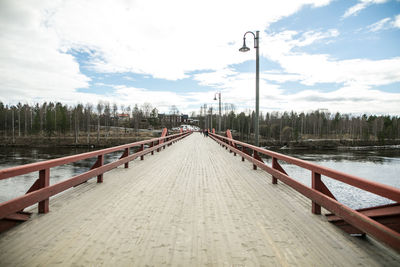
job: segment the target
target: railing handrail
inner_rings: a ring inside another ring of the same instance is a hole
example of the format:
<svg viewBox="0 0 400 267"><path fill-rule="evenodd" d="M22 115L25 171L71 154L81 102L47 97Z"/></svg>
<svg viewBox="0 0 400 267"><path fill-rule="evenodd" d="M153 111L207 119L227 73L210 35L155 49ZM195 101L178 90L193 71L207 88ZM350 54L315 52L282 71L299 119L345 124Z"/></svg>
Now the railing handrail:
<svg viewBox="0 0 400 267"><path fill-rule="evenodd" d="M43 161L31 163L23 165L8 168L0 170L0 180L1 180L41 170L46 168L50 168L86 159L95 157L99 155L103 155L122 150L129 148L135 147L150 143L155 142L169 138L175 138L187 133L179 133L172 135L150 139L136 142L103 149L64 157Z"/></svg>
<svg viewBox="0 0 400 267"><path fill-rule="evenodd" d="M400 202L400 189L384 184L377 182L372 181L342 172L326 167L309 162L289 156L285 155L269 150L249 144L230 138L225 137L220 135L209 133L211 135L229 142L233 142L238 145L246 147L268 156L279 159L284 161L298 166L331 178L353 186L375 194L379 195L397 202Z"/></svg>
<svg viewBox="0 0 400 267"><path fill-rule="evenodd" d="M49 198L67 189L85 182L93 177L97 176L97 183L102 183L104 173L125 163L125 168L129 168L129 162L139 157L143 160L145 155L149 153L153 154L154 152L171 145L175 142L188 136L192 132L183 132L185 133L176 134L132 143L110 148L80 154L57 159L23 165L2 170L1 174L3 179L20 175L32 172L39 171L39 177L26 194L4 202L0 203L0 220L12 214L16 213L38 202L38 207L39 213L47 213L49 210ZM77 161L88 158L97 157L97 160L90 170L51 185L50 184L50 168L68 163ZM120 159L104 165L104 155L118 150L125 150ZM140 150L132 154L129 153L129 148L140 146ZM145 143L151 143L151 147L144 149Z"/></svg>
<svg viewBox="0 0 400 267"><path fill-rule="evenodd" d="M243 162L245 158L249 161L253 163L253 170L258 167L267 172L272 176L272 183L277 184L278 179L311 200L312 202L312 213L317 214L321 214L321 206L344 220L359 231L369 234L393 248L400 253L400 233L396 230L389 227L370 217L339 202L325 185L321 179L321 173L329 177L382 196L399 202L400 196L400 190L390 186L365 180L361 178L346 174L324 167L301 160L264 149L242 142L233 139L210 133L210 137L223 146L224 146L236 155L238 152L242 157ZM311 187L301 183L288 175L279 163L278 159L286 161L311 170ZM257 153L261 153L272 157L272 168L261 160ZM253 156L245 151L244 146L253 150ZM242 151L237 147L237 143L242 146ZM378 209L383 206L378 207L373 207Z"/></svg>

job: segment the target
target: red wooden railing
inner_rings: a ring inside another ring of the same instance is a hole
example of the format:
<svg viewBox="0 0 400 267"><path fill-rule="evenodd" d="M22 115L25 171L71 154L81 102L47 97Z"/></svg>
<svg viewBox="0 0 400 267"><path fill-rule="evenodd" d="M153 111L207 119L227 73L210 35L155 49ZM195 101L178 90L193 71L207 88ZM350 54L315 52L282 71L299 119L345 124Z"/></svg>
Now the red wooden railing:
<svg viewBox="0 0 400 267"><path fill-rule="evenodd" d="M372 236L400 252L400 189L379 183L370 181L325 167L302 160L268 150L245 143L233 139L229 129L226 137L210 133L210 137L223 146L235 155L238 154L242 156L242 162L245 159L253 163L254 170L258 167L272 175L272 184L277 184L279 180L288 185L308 198L312 200L312 212L315 214L321 214L321 207L333 213L335 218L342 219L350 225L342 228L350 233L357 233L368 234ZM382 196L395 202L394 204L360 210L354 210L336 200L336 199L321 179L321 175L331 178L366 191ZM279 164L278 160L293 164L311 171L312 186L310 187L303 184L290 177ZM269 166L262 161L259 154L272 157L272 166Z"/></svg>
<svg viewBox="0 0 400 267"><path fill-rule="evenodd" d="M127 169L129 166L129 162L139 157L143 160L145 155L149 153L153 155L155 151L159 152L160 150L185 137L192 133L188 132L166 136L167 132L165 128L161 137L123 145L105 149L39 162L19 166L0 170L0 180L38 171L39 177L25 195L0 203L0 232L5 230L14 225L17 220L22 221L26 220L28 214L23 212L23 209L32 205L38 203L38 213L47 213L49 210L49 197L53 196L72 187L79 185L96 176L98 183L102 183L104 173L123 164ZM50 168L86 159L97 157L97 160L89 170L76 176L50 186ZM121 157L116 161L104 165L104 155L117 151L123 151ZM136 153L130 154L131 149L136 148L140 148ZM145 150L145 145L149 146Z"/></svg>

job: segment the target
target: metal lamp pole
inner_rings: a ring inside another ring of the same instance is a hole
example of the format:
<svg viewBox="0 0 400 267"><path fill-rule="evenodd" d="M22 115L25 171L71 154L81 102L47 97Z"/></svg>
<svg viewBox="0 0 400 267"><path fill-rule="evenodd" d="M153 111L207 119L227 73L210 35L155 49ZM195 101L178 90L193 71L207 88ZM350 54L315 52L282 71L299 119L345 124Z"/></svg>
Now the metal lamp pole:
<svg viewBox="0 0 400 267"><path fill-rule="evenodd" d="M207 120L208 121L207 106L208 105L204 104L204 109L203 107L204 113L204 128L206 131L208 124Z"/></svg>
<svg viewBox="0 0 400 267"><path fill-rule="evenodd" d="M255 145L259 147L259 31L256 31L256 34L250 31L249 31L244 34L243 41L243 45L244 46L239 49L240 52L246 52L250 50L251 49L247 47L245 42L246 38L246 34L250 33L251 34L253 35L254 39L254 47L256 50L256 99L255 110L256 108L255 115L255 127L254 125L255 133Z"/></svg>
<svg viewBox="0 0 400 267"><path fill-rule="evenodd" d="M215 100L217 100L216 96L218 93L219 99L219 115L218 128L218 132L221 132L221 92L217 92L216 94L215 92L214 99Z"/></svg>
<svg viewBox="0 0 400 267"><path fill-rule="evenodd" d="M210 131L212 132L213 125L213 121L212 114L213 108L211 104L210 111Z"/></svg>

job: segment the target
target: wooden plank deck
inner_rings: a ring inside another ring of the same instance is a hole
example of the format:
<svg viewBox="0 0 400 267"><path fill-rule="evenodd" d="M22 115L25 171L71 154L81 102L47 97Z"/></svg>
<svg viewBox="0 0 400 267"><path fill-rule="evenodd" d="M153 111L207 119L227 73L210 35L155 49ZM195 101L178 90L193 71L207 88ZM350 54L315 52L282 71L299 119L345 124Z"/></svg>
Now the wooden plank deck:
<svg viewBox="0 0 400 267"><path fill-rule="evenodd" d="M291 265L310 266L353 266L357 265L374 266L400 266L400 255L384 247L370 238L360 239L349 236L329 223L324 217L310 214L311 202L284 184L272 185L270 176L261 170L252 171L252 165L229 153L210 139L195 133L154 156L146 155L144 161L136 160L131 162L129 170L121 167L104 174L104 184L96 184L95 178L50 200L50 213L43 215L34 214L30 220L0 235L0 266L47 266L51 265L104 266L266 266L287 266Z"/></svg>

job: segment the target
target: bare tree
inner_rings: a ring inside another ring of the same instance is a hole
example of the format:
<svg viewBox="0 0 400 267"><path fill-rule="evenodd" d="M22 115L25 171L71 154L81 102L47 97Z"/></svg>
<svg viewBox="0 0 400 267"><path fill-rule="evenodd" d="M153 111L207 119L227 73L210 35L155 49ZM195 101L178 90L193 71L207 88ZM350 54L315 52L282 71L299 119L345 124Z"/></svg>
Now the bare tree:
<svg viewBox="0 0 400 267"><path fill-rule="evenodd" d="M177 123L177 117L179 113L179 112L178 108L174 105L170 106L170 113L172 116L171 115L172 119L172 127L175 127Z"/></svg>
<svg viewBox="0 0 400 267"><path fill-rule="evenodd" d="M149 118L151 113L152 107L152 105L150 103L146 102L142 105L142 108L144 115L145 118Z"/></svg>
<svg viewBox="0 0 400 267"><path fill-rule="evenodd" d="M18 137L22 136L21 135L21 119L20 112L21 114L22 104L20 103L19 102L17 106L18 112Z"/></svg>
<svg viewBox="0 0 400 267"><path fill-rule="evenodd" d="M118 115L117 110L118 112L118 107L116 103L113 103L112 110L113 117L114 121L114 127L118 127Z"/></svg>
<svg viewBox="0 0 400 267"><path fill-rule="evenodd" d="M75 127L74 125L75 140L75 144L77 144L79 139L79 125L80 115L82 111L82 104L79 104L75 107L74 112L74 121Z"/></svg>
<svg viewBox="0 0 400 267"><path fill-rule="evenodd" d="M24 106L24 135L26 138L27 134L27 123L28 119L27 114L29 106L26 103Z"/></svg>
<svg viewBox="0 0 400 267"><path fill-rule="evenodd" d="M105 126L107 127L108 134L107 132L106 138L108 138L109 133L110 129L111 111L110 104L109 102L105 102L104 107L105 122Z"/></svg>
<svg viewBox="0 0 400 267"><path fill-rule="evenodd" d="M90 120L91 114L93 107L91 104L87 103L85 109L86 116L87 122L87 126L86 124L87 128L86 128L87 130L87 144L91 143L90 142Z"/></svg>
<svg viewBox="0 0 400 267"><path fill-rule="evenodd" d="M97 105L98 118L97 133L97 143L99 143L100 135L100 120L102 113L104 105L103 105L102 101L99 101Z"/></svg>
<svg viewBox="0 0 400 267"><path fill-rule="evenodd" d="M130 120L131 122L130 117L131 119L130 113L131 115L130 111L131 113L131 108L129 104L126 108L126 113L128 116L128 123L127 124L130 129L131 125L130 127Z"/></svg>
<svg viewBox="0 0 400 267"><path fill-rule="evenodd" d="M132 115L134 122L134 127L136 131L137 132L139 128L139 121L140 123L142 113L138 107L136 103L132 111Z"/></svg>
<svg viewBox="0 0 400 267"><path fill-rule="evenodd" d="M15 143L15 133L14 118L14 113L15 107L13 106L11 107L12 113L12 142Z"/></svg>
<svg viewBox="0 0 400 267"><path fill-rule="evenodd" d="M8 106L6 106L4 112L4 136L6 139L7 135L7 116Z"/></svg>

